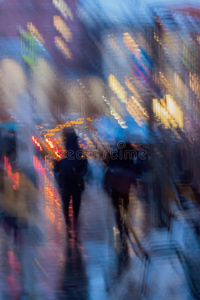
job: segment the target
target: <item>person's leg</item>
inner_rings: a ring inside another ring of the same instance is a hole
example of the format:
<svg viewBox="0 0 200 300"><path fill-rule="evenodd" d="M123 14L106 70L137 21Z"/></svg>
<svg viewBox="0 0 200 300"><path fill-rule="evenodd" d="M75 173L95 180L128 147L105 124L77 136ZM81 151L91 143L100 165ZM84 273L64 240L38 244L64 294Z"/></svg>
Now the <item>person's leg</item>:
<svg viewBox="0 0 200 300"><path fill-rule="evenodd" d="M120 233L120 237L122 233L122 231L121 217L120 212L120 195L118 191L113 190L112 193L112 202L114 210L117 226Z"/></svg>
<svg viewBox="0 0 200 300"><path fill-rule="evenodd" d="M128 266L130 262L130 258L128 248L127 238L129 233L128 234L128 229L126 223L126 216L128 208L129 200L129 194L127 193L120 193L119 197L119 201L120 219L120 243L119 262L118 268L119 272L119 276L123 271L127 266Z"/></svg>
<svg viewBox="0 0 200 300"><path fill-rule="evenodd" d="M69 224L69 217L68 212L69 212L70 196L71 196L69 192L63 192L61 196L63 204L62 209L63 207L63 212L65 220L67 227Z"/></svg>
<svg viewBox="0 0 200 300"><path fill-rule="evenodd" d="M74 216L74 220L78 220L79 213L80 209L81 201L81 194L83 193L79 192L75 192L72 194L73 208Z"/></svg>
<svg viewBox="0 0 200 300"><path fill-rule="evenodd" d="M122 204L125 215L126 214L128 209L129 201L129 194L128 193L124 193L122 194L121 195L122 201L123 203Z"/></svg>
<svg viewBox="0 0 200 300"><path fill-rule="evenodd" d="M121 224L121 228L123 231L122 236L123 234L123 239L124 237L126 241L126 236L128 233L128 229L126 224L126 220L128 208L129 202L129 193L120 193L119 205L120 209L120 216Z"/></svg>
<svg viewBox="0 0 200 300"><path fill-rule="evenodd" d="M117 191L113 191L112 194L112 198L113 206L115 214L117 226L119 231L119 245L117 253L117 262L118 276L120 276L128 264L128 249L127 238L123 219L123 215L121 215L121 213L123 214L125 209L126 212L128 205L128 199L121 193Z"/></svg>

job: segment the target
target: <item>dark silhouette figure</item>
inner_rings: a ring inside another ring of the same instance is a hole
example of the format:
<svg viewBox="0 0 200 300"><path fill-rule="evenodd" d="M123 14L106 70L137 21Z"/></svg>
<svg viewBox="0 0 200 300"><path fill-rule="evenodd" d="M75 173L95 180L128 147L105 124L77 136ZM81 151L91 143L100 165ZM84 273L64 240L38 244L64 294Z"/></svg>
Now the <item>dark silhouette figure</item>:
<svg viewBox="0 0 200 300"><path fill-rule="evenodd" d="M129 195L131 184L136 184L136 174L135 167L133 159L135 154L134 150L130 144L124 144L122 149L118 148L116 152L111 154L107 168L105 176L105 186L107 191L108 191L112 198L113 207L114 207L116 215L117 224L120 231L121 227L120 208L121 207L125 214L128 209L129 199Z"/></svg>
<svg viewBox="0 0 200 300"><path fill-rule="evenodd" d="M54 171L55 175L59 188L63 204L63 210L65 218L66 224L69 225L69 210L70 198L72 197L73 210L74 216L74 224L76 229L77 227L78 217L80 208L81 200L81 195L84 189L84 177L87 171L87 160L83 152L80 148L78 144L78 138L73 128L66 128L63 132L64 143L66 150L66 157L61 160L56 162L54 166Z"/></svg>
<svg viewBox="0 0 200 300"><path fill-rule="evenodd" d="M129 195L131 184L136 184L136 174L134 162L133 157L134 159L135 152L133 148L130 144L127 143L123 145L123 148L118 148L115 152L110 155L109 161L105 175L104 184L107 191L111 197L116 219L117 226L119 231L120 241L120 248L118 252L119 259L118 260L119 265L118 268L119 274L121 274L123 268L127 265L129 260L127 240L128 230L126 226L125 220L128 209L129 201Z"/></svg>

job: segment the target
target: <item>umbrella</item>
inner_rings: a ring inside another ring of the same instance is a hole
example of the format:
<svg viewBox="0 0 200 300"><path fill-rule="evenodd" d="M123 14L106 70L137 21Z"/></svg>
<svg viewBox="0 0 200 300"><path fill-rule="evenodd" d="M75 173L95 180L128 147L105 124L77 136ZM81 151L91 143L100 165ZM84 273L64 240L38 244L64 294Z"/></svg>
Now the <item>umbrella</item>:
<svg viewBox="0 0 200 300"><path fill-rule="evenodd" d="M13 123L13 120L9 120L11 121L7 121L0 123L0 127L1 129L5 129L9 131L12 131L16 132L17 131L17 127L14 121Z"/></svg>

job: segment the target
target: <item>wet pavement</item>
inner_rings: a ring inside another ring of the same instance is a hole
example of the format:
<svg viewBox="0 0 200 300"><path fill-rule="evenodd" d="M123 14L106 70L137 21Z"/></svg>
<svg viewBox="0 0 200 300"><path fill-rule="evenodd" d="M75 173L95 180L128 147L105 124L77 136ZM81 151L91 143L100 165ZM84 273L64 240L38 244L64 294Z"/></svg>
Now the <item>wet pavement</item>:
<svg viewBox="0 0 200 300"><path fill-rule="evenodd" d="M19 245L13 241L13 234L6 234L4 230L0 227L0 299L46 299L50 300L57 299L101 300L128 299L192 299L189 292L183 269L176 257L164 257L160 256L152 260L145 283L145 289L141 288L144 280L143 274L145 258L137 257L130 243L128 245L128 263L123 267L119 277L118 267L126 255L119 250L119 241L111 201L101 187L98 180L87 183L83 194L79 220L78 234L73 227L73 221L67 231L64 221L60 199L52 173L47 162L46 167L39 160L35 159L35 165L40 177L40 199L37 200L40 213L37 230L24 233L23 243ZM148 205L144 200L138 199L138 192L136 188L131 190L129 217L139 240L148 248L152 241L160 242L162 238L165 244L169 244L168 235L163 231L153 231L150 227ZM71 222L74 216L71 208Z"/></svg>

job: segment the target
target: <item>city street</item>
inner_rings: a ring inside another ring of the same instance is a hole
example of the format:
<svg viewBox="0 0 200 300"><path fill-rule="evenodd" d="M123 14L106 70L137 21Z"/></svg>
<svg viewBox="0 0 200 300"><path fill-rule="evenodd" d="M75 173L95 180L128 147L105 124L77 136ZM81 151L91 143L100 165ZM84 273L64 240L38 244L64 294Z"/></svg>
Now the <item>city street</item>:
<svg viewBox="0 0 200 300"><path fill-rule="evenodd" d="M186 300L200 300L200 171L200 30L200 0L143 0L72 0L0 0L0 300Z"/></svg>
<svg viewBox="0 0 200 300"><path fill-rule="evenodd" d="M1 226L1 251L0 255L1 273L0 299L20 299L20 282L23 289L33 297L21 299L107 299L163 299L191 299L186 279L181 264L175 255L158 255L152 260L145 283L145 290L142 286L143 278L144 260L137 257L130 243L129 244L130 261L119 277L117 272L118 258L117 231L111 201L102 189L97 179L87 183L83 194L79 222L78 235L74 230L72 224L70 229L66 230L61 207L61 203L56 189L56 185L50 172L44 174L44 168L40 170L40 186L41 196L38 202L40 213L38 225L38 232L34 235L26 235L21 247L13 241L13 234L7 235ZM129 215L134 229L140 242L148 248L155 243L169 245L169 234L164 230L152 230L148 222L149 214L147 205L143 200L139 201L137 197L137 191L134 187L131 191ZM173 232L181 242L181 231L177 235L176 228ZM194 255L194 249L190 249L190 255ZM189 227L187 229L190 234L190 241L192 239ZM199 251L196 246L196 256ZM70 218L73 219L72 209ZM175 221L174 228L177 225Z"/></svg>

